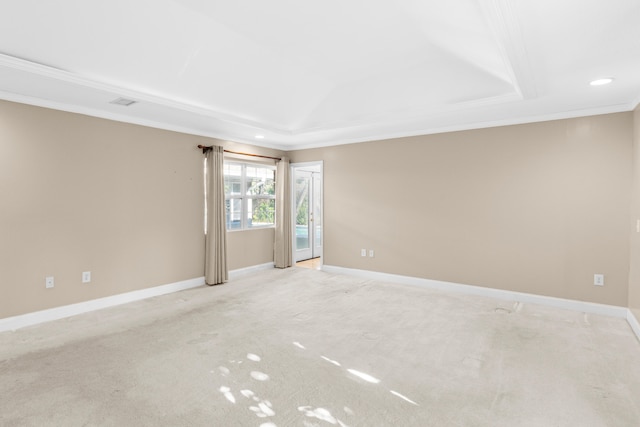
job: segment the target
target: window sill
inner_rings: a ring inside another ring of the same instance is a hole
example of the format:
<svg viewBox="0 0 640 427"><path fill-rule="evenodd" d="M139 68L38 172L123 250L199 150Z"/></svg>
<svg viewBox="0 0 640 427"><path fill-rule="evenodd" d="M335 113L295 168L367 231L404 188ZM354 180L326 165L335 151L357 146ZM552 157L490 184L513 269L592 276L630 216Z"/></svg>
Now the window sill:
<svg viewBox="0 0 640 427"><path fill-rule="evenodd" d="M275 224L274 226L270 226L256 227L241 229L228 229L227 232L230 233L242 232L251 231L261 230L270 229L275 229Z"/></svg>

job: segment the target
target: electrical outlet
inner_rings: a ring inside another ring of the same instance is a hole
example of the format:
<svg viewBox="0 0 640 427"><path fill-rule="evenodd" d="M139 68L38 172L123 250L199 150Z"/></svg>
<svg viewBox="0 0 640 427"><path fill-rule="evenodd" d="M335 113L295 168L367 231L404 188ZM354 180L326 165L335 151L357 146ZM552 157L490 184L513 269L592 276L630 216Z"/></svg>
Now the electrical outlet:
<svg viewBox="0 0 640 427"><path fill-rule="evenodd" d="M370 250L369 251L369 257L374 257L374 250L372 249Z"/></svg>
<svg viewBox="0 0 640 427"><path fill-rule="evenodd" d="M366 257L367 253L367 250L365 249L361 249L361 255L362 257Z"/></svg>
<svg viewBox="0 0 640 427"><path fill-rule="evenodd" d="M594 285L599 286L604 286L604 275L602 274L594 274Z"/></svg>
<svg viewBox="0 0 640 427"><path fill-rule="evenodd" d="M45 286L48 290L48 288L53 288L54 286L54 277L52 276L47 276L45 279Z"/></svg>
<svg viewBox="0 0 640 427"><path fill-rule="evenodd" d="M82 273L82 283L90 283L91 281L91 272L89 271L87 271Z"/></svg>

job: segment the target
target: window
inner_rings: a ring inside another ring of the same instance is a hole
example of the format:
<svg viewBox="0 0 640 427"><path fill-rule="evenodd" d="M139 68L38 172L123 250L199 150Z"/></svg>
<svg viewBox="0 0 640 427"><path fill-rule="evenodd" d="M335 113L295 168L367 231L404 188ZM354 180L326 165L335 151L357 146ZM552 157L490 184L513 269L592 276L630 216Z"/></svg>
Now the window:
<svg viewBox="0 0 640 427"><path fill-rule="evenodd" d="M275 167L248 163L225 162L224 167L226 217L227 230L247 229L274 226L275 222Z"/></svg>

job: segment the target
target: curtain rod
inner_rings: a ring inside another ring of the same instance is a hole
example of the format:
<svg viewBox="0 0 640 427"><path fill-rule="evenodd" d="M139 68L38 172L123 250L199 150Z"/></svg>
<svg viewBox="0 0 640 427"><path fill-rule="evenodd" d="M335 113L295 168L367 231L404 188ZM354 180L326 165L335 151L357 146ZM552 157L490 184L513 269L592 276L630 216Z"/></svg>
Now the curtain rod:
<svg viewBox="0 0 640 427"><path fill-rule="evenodd" d="M236 154L240 155L256 157L269 159L276 160L281 160L281 158L262 155L256 154L247 153L239 152L228 150L224 149L226 150L223 150L225 153ZM211 149L213 147L209 146L198 145L197 147L203 150L203 153L205 153Z"/></svg>

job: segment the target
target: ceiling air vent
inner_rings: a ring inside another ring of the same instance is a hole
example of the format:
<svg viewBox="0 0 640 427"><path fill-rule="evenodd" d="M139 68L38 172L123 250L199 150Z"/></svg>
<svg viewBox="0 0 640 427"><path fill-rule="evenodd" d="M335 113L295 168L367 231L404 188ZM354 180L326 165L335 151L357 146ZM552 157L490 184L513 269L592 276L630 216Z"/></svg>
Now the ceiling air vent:
<svg viewBox="0 0 640 427"><path fill-rule="evenodd" d="M129 106L137 102L133 100L124 98L118 98L114 100L109 103L123 106Z"/></svg>

